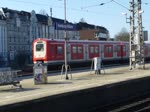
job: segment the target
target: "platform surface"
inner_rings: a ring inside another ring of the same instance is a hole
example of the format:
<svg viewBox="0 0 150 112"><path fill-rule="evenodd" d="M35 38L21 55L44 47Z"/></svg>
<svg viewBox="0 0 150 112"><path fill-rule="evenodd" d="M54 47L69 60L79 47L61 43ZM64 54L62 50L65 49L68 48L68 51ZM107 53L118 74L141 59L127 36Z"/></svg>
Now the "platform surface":
<svg viewBox="0 0 150 112"><path fill-rule="evenodd" d="M26 77L20 82L23 88L24 89L17 89L11 88L11 85L4 86L0 86L0 106L16 103L27 101L35 99L38 99L43 97L55 95L68 92L75 91L79 90L84 89L111 84L128 80L132 79L136 79L150 76L150 64L146 64L145 66L146 68L145 70L137 69L133 70L129 70L129 66L122 66L110 68L106 68L100 72L102 72L100 75L96 75L95 76L94 71L88 70L83 70L72 72L72 79L66 81L64 76L62 80L61 77L61 75L55 74L49 74L48 79L48 84L34 85L33 77ZM105 71L105 75L104 73Z"/></svg>

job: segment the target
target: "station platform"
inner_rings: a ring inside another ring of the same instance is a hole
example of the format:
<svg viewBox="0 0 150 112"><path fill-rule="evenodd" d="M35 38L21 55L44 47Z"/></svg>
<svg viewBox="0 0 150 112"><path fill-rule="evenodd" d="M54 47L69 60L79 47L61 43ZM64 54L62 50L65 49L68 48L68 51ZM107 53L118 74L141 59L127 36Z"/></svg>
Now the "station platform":
<svg viewBox="0 0 150 112"><path fill-rule="evenodd" d="M35 100L39 100L40 99L50 97L48 98L53 99L53 97L63 96L64 94L66 95L73 92L78 91L85 90L91 88L95 88L105 86L107 89L113 87L113 85L120 82L125 82L126 84L126 81L137 79L148 77L150 77L150 64L146 64L145 67L146 68L145 70L139 69L129 70L129 66L109 67L102 69L101 74L99 75L97 75L93 72L95 71L87 70L82 70L70 72L72 73L72 79L66 80L64 75L62 80L61 77L61 75L52 73L53 74L48 74L48 83L46 84L34 85L33 75L32 77L26 77L19 83L21 84L23 88L21 89L17 89L11 88L11 85L4 86L0 86L0 108L6 108L10 105L19 105L23 102L27 103L28 102L35 102ZM70 75L70 73L67 74Z"/></svg>

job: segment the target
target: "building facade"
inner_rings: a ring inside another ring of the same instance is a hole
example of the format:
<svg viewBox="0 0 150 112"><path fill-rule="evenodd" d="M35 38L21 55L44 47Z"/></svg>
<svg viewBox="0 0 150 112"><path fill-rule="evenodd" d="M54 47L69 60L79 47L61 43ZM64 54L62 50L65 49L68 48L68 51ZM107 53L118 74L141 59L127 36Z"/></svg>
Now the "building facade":
<svg viewBox="0 0 150 112"><path fill-rule="evenodd" d="M78 23L77 24L77 29L78 29L80 34L78 35L80 35L80 39L83 40L104 40L104 41L108 40L109 36L109 32L105 27L92 25L87 23L80 22Z"/></svg>
<svg viewBox="0 0 150 112"><path fill-rule="evenodd" d="M0 11L0 61L1 65L6 65L4 66L14 63L19 63L20 65L24 63L32 63L32 44L34 40L38 38L57 39L64 39L64 33L66 30L68 40L77 40L81 39L81 40L85 39L94 40L107 40L109 32L106 28L85 23L76 23L74 24L70 22L66 21L66 24L64 24L64 20L52 17L51 17L47 15L36 14L34 10L30 12L20 11L10 9L6 8L1 8Z"/></svg>
<svg viewBox="0 0 150 112"><path fill-rule="evenodd" d="M7 43L7 30L5 18L3 14L1 12L0 21L0 68L2 64L3 65L7 65L6 61L7 63L7 48L8 50Z"/></svg>
<svg viewBox="0 0 150 112"><path fill-rule="evenodd" d="M16 61L19 62L19 55L22 59L22 56L25 56L22 63L28 62L26 63L32 62L32 43L35 39L39 38L58 39L64 39L64 31L66 30L68 38L71 39L79 39L79 32L76 28L76 24L74 24L67 22L64 26L64 20L56 18L51 17L47 15L36 14L36 13L34 10L30 12L20 11L10 9L6 8L2 8L0 11L0 33L1 31L0 38L1 42L0 47L0 56L6 57L6 59L1 58L1 60L5 60L9 64L14 62L14 60L18 60Z"/></svg>
<svg viewBox="0 0 150 112"><path fill-rule="evenodd" d="M18 11L5 8L3 8L3 11L5 15L5 19L7 31L7 59L9 62L9 64L18 58L15 56L22 54L22 55L25 54L28 56L29 56L29 49L30 51L29 44L29 30L30 24L29 20L30 16L30 13L23 11Z"/></svg>

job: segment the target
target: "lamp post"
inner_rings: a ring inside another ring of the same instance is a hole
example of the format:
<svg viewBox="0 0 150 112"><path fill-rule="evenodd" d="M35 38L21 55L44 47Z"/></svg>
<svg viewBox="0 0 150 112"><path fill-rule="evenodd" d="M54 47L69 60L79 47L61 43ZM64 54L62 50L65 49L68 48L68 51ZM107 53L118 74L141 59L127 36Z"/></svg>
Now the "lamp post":
<svg viewBox="0 0 150 112"><path fill-rule="evenodd" d="M65 77L67 81L69 79L68 74L68 70L67 57L67 39L68 41L66 29L67 28L66 25L66 0L64 0L64 19L65 29L64 33L65 45L64 49L65 53L64 52L65 62L65 75L67 77Z"/></svg>

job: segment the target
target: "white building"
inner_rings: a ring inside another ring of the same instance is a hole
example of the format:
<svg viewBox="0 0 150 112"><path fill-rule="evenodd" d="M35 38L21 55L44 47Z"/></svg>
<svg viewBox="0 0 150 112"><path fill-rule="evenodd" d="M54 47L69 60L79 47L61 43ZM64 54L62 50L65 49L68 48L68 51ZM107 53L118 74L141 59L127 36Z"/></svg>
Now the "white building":
<svg viewBox="0 0 150 112"><path fill-rule="evenodd" d="M0 21L0 56L1 56L6 59L7 57L7 33L6 22L1 20Z"/></svg>
<svg viewBox="0 0 150 112"><path fill-rule="evenodd" d="M0 10L0 66L2 64L6 65L7 63L7 56L8 58L7 51L8 50L7 47L8 47L7 44L7 25L5 19L6 21L5 16L2 10Z"/></svg>
<svg viewBox="0 0 150 112"><path fill-rule="evenodd" d="M21 58L16 57L21 54L26 55L28 60L30 60L31 63L32 61L32 43L35 39L39 38L58 39L64 39L64 31L66 30L67 33L67 37L70 39L79 39L79 31L76 30L76 24L69 23L68 20L65 27L64 20L51 17L47 15L36 14L36 13L34 10L30 13L31 12L19 11L6 8L2 8L0 11L0 56L1 56L0 59L8 61L10 61L10 63L15 62L13 61L17 60ZM2 58L1 57L4 57L4 59Z"/></svg>

